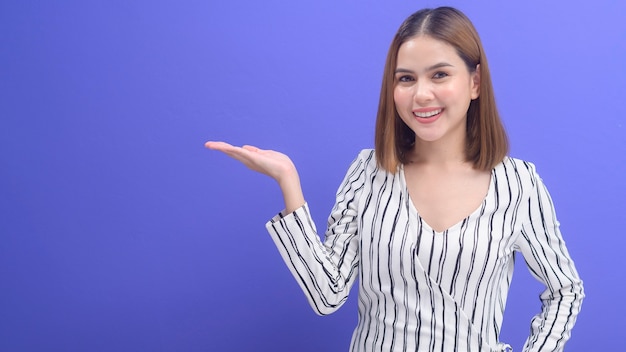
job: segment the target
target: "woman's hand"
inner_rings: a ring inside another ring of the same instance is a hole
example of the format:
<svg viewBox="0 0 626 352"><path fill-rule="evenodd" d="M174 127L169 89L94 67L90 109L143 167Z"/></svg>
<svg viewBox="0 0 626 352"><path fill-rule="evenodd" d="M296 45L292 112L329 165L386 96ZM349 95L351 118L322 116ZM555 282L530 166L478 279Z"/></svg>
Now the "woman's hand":
<svg viewBox="0 0 626 352"><path fill-rule="evenodd" d="M241 162L250 169L266 175L276 180L281 188L285 200L286 210L289 213L302 206L304 202L298 174L295 166L289 157L282 153L271 150L263 150L253 146L246 145L242 147L236 147L224 142L209 141L204 144L209 149L220 151Z"/></svg>
<svg viewBox="0 0 626 352"><path fill-rule="evenodd" d="M241 162L250 169L261 173L271 177L276 180L279 184L287 178L297 173L295 166L287 155L271 150L263 150L253 146L246 145L242 147L237 147L224 142L216 142L210 141L205 143L205 146L210 149L220 151Z"/></svg>

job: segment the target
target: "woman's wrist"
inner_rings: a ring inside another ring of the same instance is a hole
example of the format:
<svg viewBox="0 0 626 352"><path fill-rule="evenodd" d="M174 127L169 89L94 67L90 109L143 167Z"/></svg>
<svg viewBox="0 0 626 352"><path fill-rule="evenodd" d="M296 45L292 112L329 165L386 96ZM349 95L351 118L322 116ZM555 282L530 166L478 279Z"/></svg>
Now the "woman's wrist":
<svg viewBox="0 0 626 352"><path fill-rule="evenodd" d="M290 213L303 206L305 202L299 178L297 171L296 172L295 168L279 180L277 180L283 194L285 205L285 209L286 213Z"/></svg>

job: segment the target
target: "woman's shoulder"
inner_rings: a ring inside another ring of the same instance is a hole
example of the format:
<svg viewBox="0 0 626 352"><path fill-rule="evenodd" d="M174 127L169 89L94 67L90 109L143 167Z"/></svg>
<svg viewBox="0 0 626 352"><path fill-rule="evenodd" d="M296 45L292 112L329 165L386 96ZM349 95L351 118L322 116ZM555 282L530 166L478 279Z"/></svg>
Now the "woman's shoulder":
<svg viewBox="0 0 626 352"><path fill-rule="evenodd" d="M374 161L375 163L376 159L375 154L375 150L370 148L365 148L367 149L363 149L358 153L357 158L363 160Z"/></svg>
<svg viewBox="0 0 626 352"><path fill-rule="evenodd" d="M384 172L385 174L386 172L377 162L375 149L371 149L362 149L358 154L355 160L359 162L368 174Z"/></svg>
<svg viewBox="0 0 626 352"><path fill-rule="evenodd" d="M376 173L380 171L376 158L374 149L362 149L353 160L347 173L359 173L363 172L369 175Z"/></svg>
<svg viewBox="0 0 626 352"><path fill-rule="evenodd" d="M533 186L539 178L537 173L535 164L529 161L509 156L506 156L501 163L498 164L494 169L494 173L505 177L510 181L515 180L516 183L522 184L529 184Z"/></svg>
<svg viewBox="0 0 626 352"><path fill-rule="evenodd" d="M354 161L354 162L358 162L362 164L364 168L368 168L372 165L376 165L377 163L374 149L362 149L357 155Z"/></svg>

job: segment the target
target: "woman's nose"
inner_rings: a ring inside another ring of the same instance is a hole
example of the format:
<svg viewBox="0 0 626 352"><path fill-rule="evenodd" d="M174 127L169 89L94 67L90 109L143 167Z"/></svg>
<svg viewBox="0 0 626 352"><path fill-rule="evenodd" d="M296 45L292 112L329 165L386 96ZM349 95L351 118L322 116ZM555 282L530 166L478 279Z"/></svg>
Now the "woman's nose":
<svg viewBox="0 0 626 352"><path fill-rule="evenodd" d="M414 100L418 105L422 105L423 103L431 101L433 99L433 95L432 88L429 81L418 80L415 84Z"/></svg>

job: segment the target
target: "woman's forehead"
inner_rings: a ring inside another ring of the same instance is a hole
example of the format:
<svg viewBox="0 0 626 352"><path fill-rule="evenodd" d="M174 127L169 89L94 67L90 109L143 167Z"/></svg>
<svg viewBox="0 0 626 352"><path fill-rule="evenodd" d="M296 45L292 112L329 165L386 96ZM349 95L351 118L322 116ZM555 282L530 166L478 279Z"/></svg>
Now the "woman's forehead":
<svg viewBox="0 0 626 352"><path fill-rule="evenodd" d="M444 41L427 36L422 36L413 37L404 42L399 48L397 58L397 65L424 66L430 66L435 65L441 62L446 62L452 65L458 64L462 60L453 46Z"/></svg>

